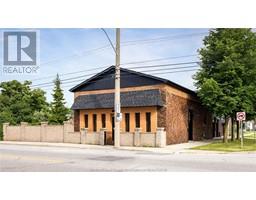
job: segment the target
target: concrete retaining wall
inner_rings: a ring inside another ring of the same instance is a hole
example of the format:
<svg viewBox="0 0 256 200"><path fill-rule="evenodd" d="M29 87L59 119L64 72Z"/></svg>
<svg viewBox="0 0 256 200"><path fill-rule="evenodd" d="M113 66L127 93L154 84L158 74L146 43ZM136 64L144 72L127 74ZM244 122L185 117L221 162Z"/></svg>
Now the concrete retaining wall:
<svg viewBox="0 0 256 200"><path fill-rule="evenodd" d="M81 136L80 132L69 132L64 135L65 136L64 139L64 143L71 143L80 144L81 142Z"/></svg>
<svg viewBox="0 0 256 200"><path fill-rule="evenodd" d="M17 141L40 142L69 143L86 144L101 145L105 145L106 141L105 135L107 130L102 128L99 132L90 132L86 129L82 129L81 132L74 132L74 125L68 122L65 122L64 125L49 125L45 122L43 122L38 126L31 126L24 122L22 122L20 126L11 126L7 123L3 123L4 137L4 141ZM136 128L134 133L130 132L121 132L120 137L120 146L137 146L160 147L164 147L166 144L166 134L163 128L157 128L157 133L141 133L141 128Z"/></svg>
<svg viewBox="0 0 256 200"><path fill-rule="evenodd" d="M40 141L40 135L41 127L39 126L26 126L24 127L24 131L23 135L24 134L22 138L22 141L26 141L35 142Z"/></svg>
<svg viewBox="0 0 256 200"><path fill-rule="evenodd" d="M6 126L8 127L4 127L4 140L13 141L21 141L20 127L16 126ZM6 134L7 133L9 134Z"/></svg>
<svg viewBox="0 0 256 200"><path fill-rule="evenodd" d="M140 146L147 147L156 146L156 141L155 143L156 135L157 134L147 133L144 133L140 134Z"/></svg>
<svg viewBox="0 0 256 200"><path fill-rule="evenodd" d="M126 132L125 133L121 133L120 136L120 145L123 146L134 146L134 133Z"/></svg>

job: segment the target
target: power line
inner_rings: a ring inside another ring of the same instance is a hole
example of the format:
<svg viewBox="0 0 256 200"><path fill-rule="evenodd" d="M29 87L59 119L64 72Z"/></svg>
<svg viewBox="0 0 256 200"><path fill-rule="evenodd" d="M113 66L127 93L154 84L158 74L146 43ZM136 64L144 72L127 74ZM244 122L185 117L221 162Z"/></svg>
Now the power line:
<svg viewBox="0 0 256 200"><path fill-rule="evenodd" d="M199 70L197 69L189 69L185 70L180 70L172 71L162 72L150 73L150 75L156 75L165 74L180 73L195 71ZM87 83L92 83L108 80L114 80L114 75L112 78L108 77L95 81L90 81ZM62 83L62 85L64 85L64 86L61 87L64 88L69 87L73 87L77 84L76 82L72 81L73 82L74 82L73 84L69 85L65 85L64 84L71 83L71 82ZM53 84L51 85L39 87L37 88L47 88L52 87L55 85ZM131 77L132 75L124 75L121 77L129 77L129 76ZM78 82L81 81L80 82L84 80L84 79L82 80L77 80ZM144 73L146 73L145 71Z"/></svg>
<svg viewBox="0 0 256 200"><path fill-rule="evenodd" d="M201 35L208 34L208 32L202 32L200 33L195 33L179 35L169 36L154 38L148 39L136 40L124 42L123 43L122 47L123 46L128 46L142 44L146 44L165 41L169 40L180 39L181 39L185 38L190 37Z"/></svg>
<svg viewBox="0 0 256 200"><path fill-rule="evenodd" d="M162 71L171 70L178 69L193 68L198 67L198 65L194 65L190 66L178 67L171 68L159 69L154 69L145 71L141 71L145 73L149 72L153 72L157 71L155 72Z"/></svg>
<svg viewBox="0 0 256 200"><path fill-rule="evenodd" d="M78 57L89 55L91 54L89 53L100 51L107 49L111 47L110 45L103 45L105 46L98 47L93 49L87 50L81 53L81 55L79 55L75 54L63 57L59 58L61 57L52 60L41 63L40 64L40 65L44 65L54 62L65 59L69 58Z"/></svg>
<svg viewBox="0 0 256 200"><path fill-rule="evenodd" d="M137 64L151 62L159 61L168 60L181 58L192 57L197 56L197 54L192 54L190 55L179 56L169 57L161 58L148 60L140 61L131 62L127 62L120 65L128 65Z"/></svg>
<svg viewBox="0 0 256 200"><path fill-rule="evenodd" d="M143 63L159 61L168 60L183 58L197 56L197 54L190 54L192 55L177 56L173 57L169 57L159 58L148 60L137 61L131 62L121 63L121 65L130 65ZM93 68L85 70L75 71L75 72L59 74L60 78L62 76L72 75L70 74L75 74L83 72L93 71L95 70L104 69L112 65L106 65L108 66ZM56 77L56 75L50 75L52 76L48 76L36 79L32 79L31 81L37 81Z"/></svg>
<svg viewBox="0 0 256 200"><path fill-rule="evenodd" d="M77 73L92 71L100 69L104 69L112 65L106 65L108 66L93 68L85 70L78 71L67 73L59 74L59 76L64 76L73 74L77 74ZM35 81L42 80L50 78L53 78L57 76L55 75L50 75L52 76L48 76L37 79L33 79L30 81Z"/></svg>
<svg viewBox="0 0 256 200"><path fill-rule="evenodd" d="M143 73L154 72L165 71L169 70L169 71L171 70L182 69L195 68L199 66L196 65L191 65L193 66L176 67L172 68L160 69L147 70L141 71L137 71ZM77 83L85 80L84 79L80 79L77 78L81 78L85 76L78 76L80 77L76 77L69 79L61 80L62 84L73 83ZM42 87L47 86L54 85L53 82L47 82L49 83L45 83L36 85L32 85L32 87ZM98 78L104 77L104 75L100 75ZM86 75L86 76L97 75L95 74L91 74L90 75ZM126 76L128 75L122 75L122 77ZM74 78L79 80L73 80Z"/></svg>
<svg viewBox="0 0 256 200"><path fill-rule="evenodd" d="M143 66L131 67L127 69L136 69L151 68L156 68L170 66L186 65L189 64L195 64L199 63L195 61L193 62L189 62L177 63L173 63L158 65L153 65ZM60 81L65 81L74 79L81 78L85 76L90 76L98 74L96 73L93 73L89 74L85 74L83 75L70 78L68 78ZM47 84L52 83L52 80L51 82L47 82L34 85L32 85L33 87L36 86L41 86Z"/></svg>
<svg viewBox="0 0 256 200"><path fill-rule="evenodd" d="M180 39L188 37L191 37L199 35L207 34L209 32L203 32L199 33L195 33L179 35L173 35L160 37L154 38L145 39L135 40L125 41L121 43L121 46L132 46L142 44L146 44L160 42L168 40ZM85 51L82 55L78 55L76 54L60 58L54 59L53 60L42 63L39 65L44 65L61 60L74 57L79 57L87 55L85 54L86 52L88 56L88 53L96 51L104 50L109 48L112 46L113 49L114 44L111 42L110 45L106 45L96 48ZM110 41L111 41L105 30L103 29L104 32ZM122 45L123 44L125 45Z"/></svg>
<svg viewBox="0 0 256 200"><path fill-rule="evenodd" d="M194 61L192 62L175 63L165 64L158 65L154 65L142 66L132 67L128 69L133 69L148 68L157 68L167 66L174 66L179 65L194 64L199 64L199 62L197 61Z"/></svg>
<svg viewBox="0 0 256 200"><path fill-rule="evenodd" d="M104 28L101 28L101 29L105 34L107 38L115 53L116 53L116 50L108 34Z"/></svg>

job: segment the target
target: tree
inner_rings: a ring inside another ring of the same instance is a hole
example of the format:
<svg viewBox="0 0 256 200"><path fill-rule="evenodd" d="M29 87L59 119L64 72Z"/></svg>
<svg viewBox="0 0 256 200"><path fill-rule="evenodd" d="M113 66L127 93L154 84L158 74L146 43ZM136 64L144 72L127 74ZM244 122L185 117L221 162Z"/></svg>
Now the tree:
<svg viewBox="0 0 256 200"><path fill-rule="evenodd" d="M65 103L63 91L60 86L61 84L61 82L58 73L57 76L55 80L54 81L55 86L54 87L52 97L53 95L53 102L51 103L50 110L50 116L49 122L53 124L63 124L64 121L68 120L70 114L70 110L65 106Z"/></svg>
<svg viewBox="0 0 256 200"><path fill-rule="evenodd" d="M31 90L30 86L32 82L26 81L23 83L17 81L16 79L12 81L4 82L0 83L0 89L1 87L0 96L0 132L2 135L2 123L7 122L11 124L18 124L21 122L37 123L40 121L35 116L37 112L42 112L43 108L47 106L46 98L45 96L45 92L40 89Z"/></svg>
<svg viewBox="0 0 256 200"><path fill-rule="evenodd" d="M196 81L195 85L197 88L198 94L202 102L208 109L212 111L215 116L225 118L224 142L227 142L228 131L227 127L229 118L234 118L237 111L245 111L250 117L255 115L255 106L253 105L255 101L256 85L256 34L249 29L215 29L210 31L209 35L204 38L203 42L204 46L199 50L201 61L201 68L194 78Z"/></svg>

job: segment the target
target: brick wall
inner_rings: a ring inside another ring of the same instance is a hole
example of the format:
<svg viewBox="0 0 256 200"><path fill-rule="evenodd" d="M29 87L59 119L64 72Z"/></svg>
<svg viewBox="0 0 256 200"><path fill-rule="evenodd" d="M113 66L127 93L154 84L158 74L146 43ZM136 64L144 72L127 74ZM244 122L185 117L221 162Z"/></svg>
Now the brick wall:
<svg viewBox="0 0 256 200"><path fill-rule="evenodd" d="M200 140L204 138L212 138L212 126L211 128L212 123L211 114L201 105L196 97L191 96L180 93L180 95L170 87L168 86L163 89L161 89L161 93L163 97L165 104L163 108L158 109L158 126L165 127L166 131L167 139L167 144L174 144L188 142L188 113L191 109L193 113L193 140Z"/></svg>
<svg viewBox="0 0 256 200"><path fill-rule="evenodd" d="M212 120L211 115L200 103L197 97L177 89L165 84L158 84L160 85L146 86L135 87L125 88L121 88L121 91L133 91L155 89L160 89L163 101L166 104L162 107L157 108L156 112L157 114L157 122L155 127L164 127L166 130L167 140L167 144L174 144L179 143L188 142L188 112L190 108L193 112L194 116L193 125L193 140L200 140L203 138L212 138ZM108 90L87 91L79 92L75 92L74 96L75 98L80 95L96 94L107 93L111 93L115 90L110 89ZM75 113L75 125L76 131L83 127L83 120L81 117L85 114L81 111L80 115ZM111 139L111 133L106 137ZM133 119L130 120L134 121ZM80 123L77 122L80 121Z"/></svg>

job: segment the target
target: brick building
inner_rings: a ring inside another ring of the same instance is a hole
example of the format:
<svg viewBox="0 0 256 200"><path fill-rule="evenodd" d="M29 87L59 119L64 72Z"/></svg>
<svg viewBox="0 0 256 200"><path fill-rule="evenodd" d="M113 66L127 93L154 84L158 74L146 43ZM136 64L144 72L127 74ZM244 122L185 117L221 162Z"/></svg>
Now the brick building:
<svg viewBox="0 0 256 200"><path fill-rule="evenodd" d="M175 83L165 79L134 71L121 68L121 110L123 118L121 124L121 132L125 132L134 133L134 128L141 128L142 134L155 133L158 127L163 127L166 132L166 143L169 144L188 142L188 140L200 140L204 138L212 138L213 134L212 127L212 115L200 104L199 100L194 92ZM74 93L74 101L72 108L74 111L74 127L76 132L83 128L87 128L91 132L97 132L102 128L106 128L106 137L107 144L113 144L114 134L114 80L115 69L113 65L69 90Z"/></svg>

